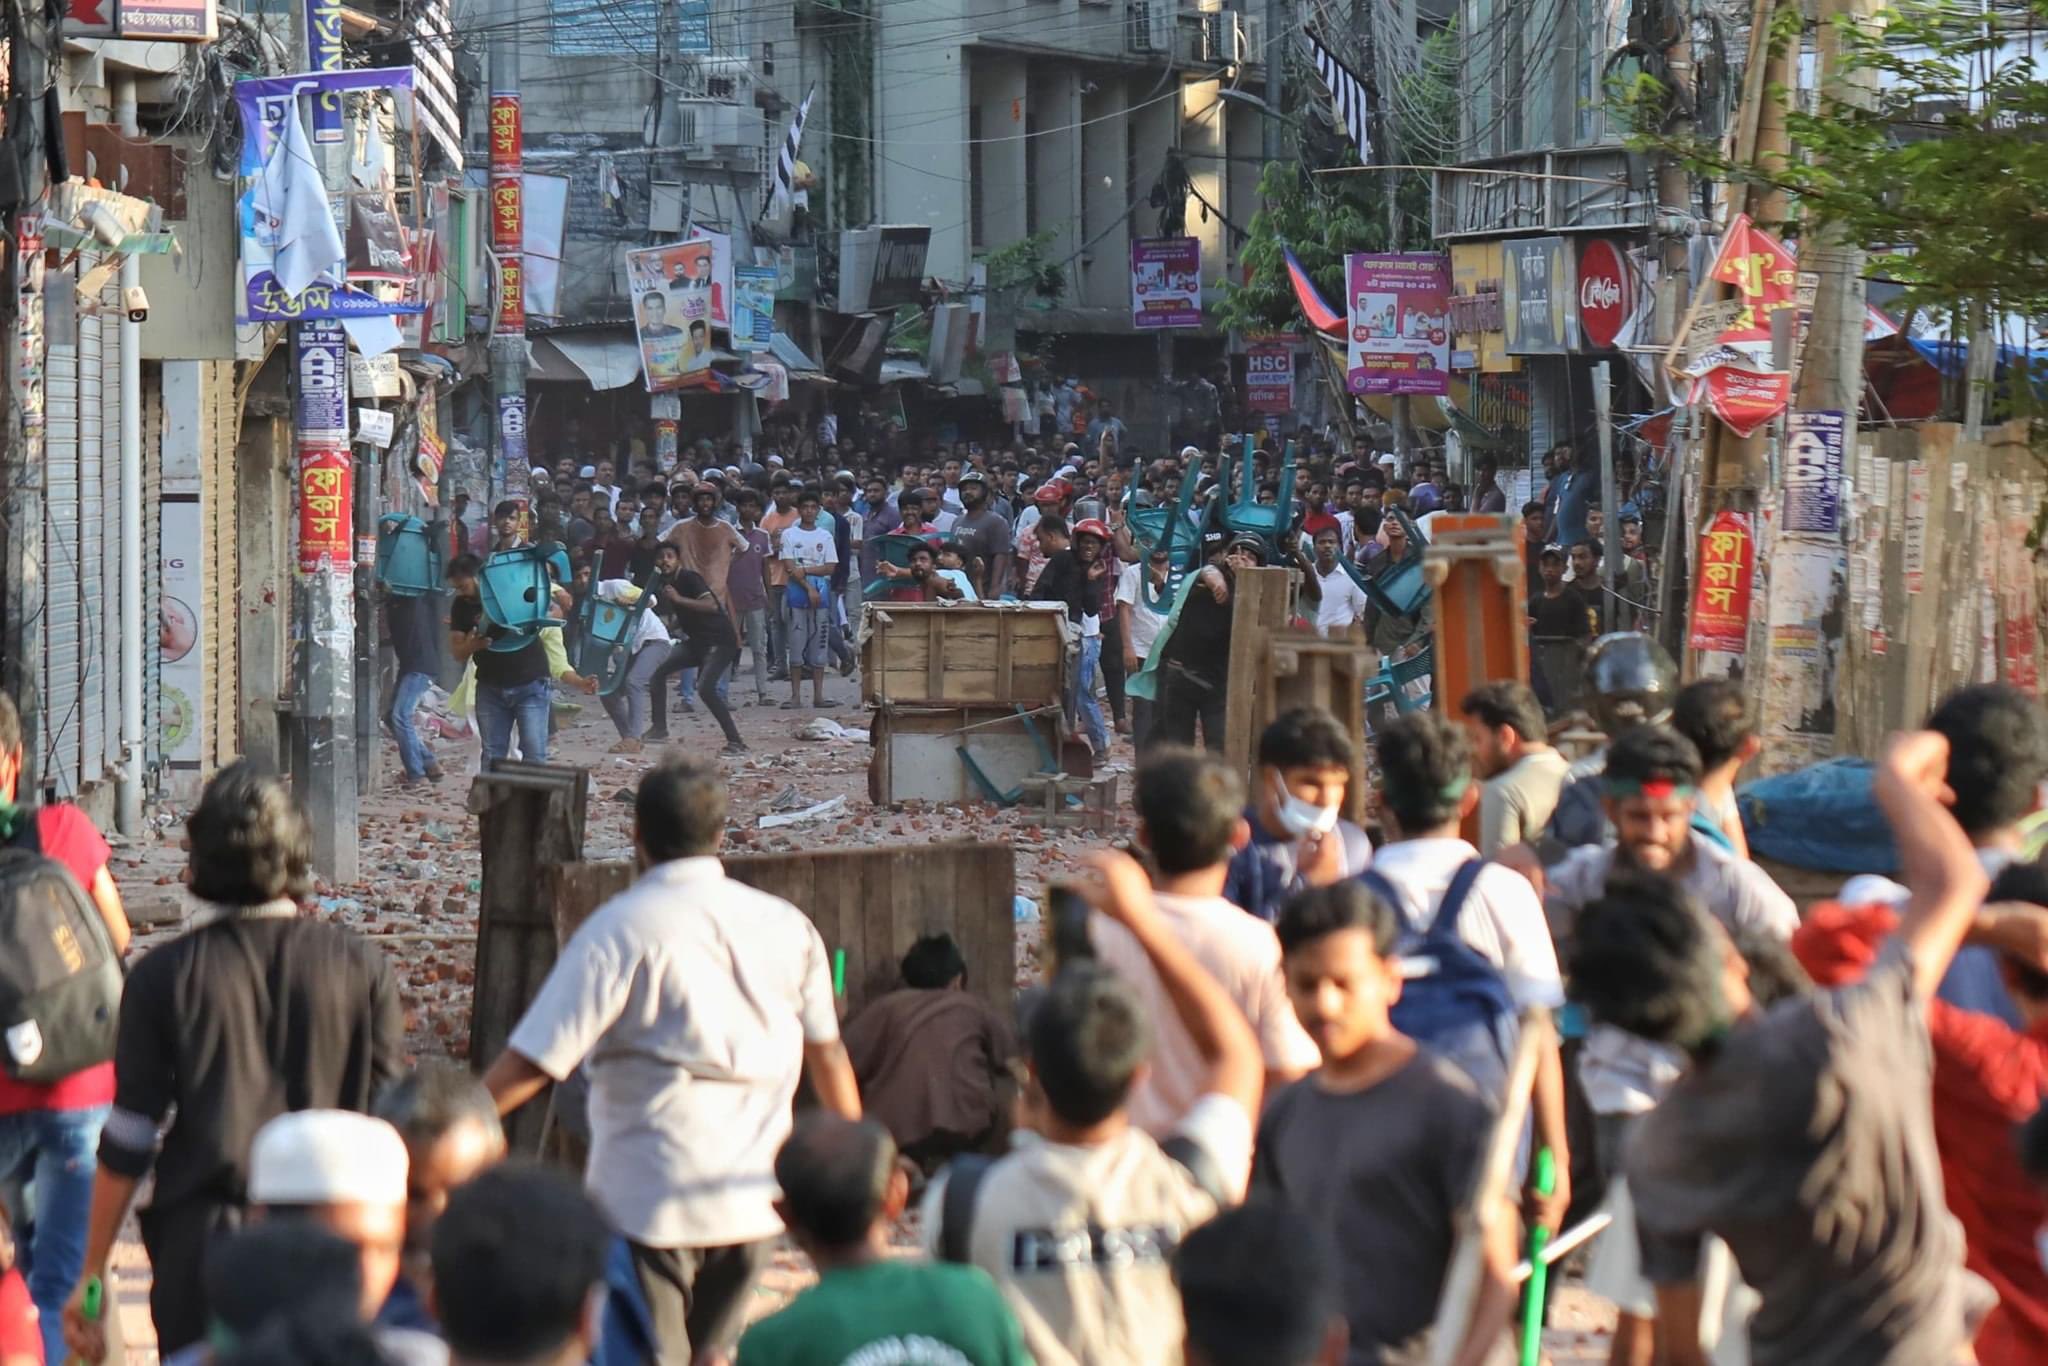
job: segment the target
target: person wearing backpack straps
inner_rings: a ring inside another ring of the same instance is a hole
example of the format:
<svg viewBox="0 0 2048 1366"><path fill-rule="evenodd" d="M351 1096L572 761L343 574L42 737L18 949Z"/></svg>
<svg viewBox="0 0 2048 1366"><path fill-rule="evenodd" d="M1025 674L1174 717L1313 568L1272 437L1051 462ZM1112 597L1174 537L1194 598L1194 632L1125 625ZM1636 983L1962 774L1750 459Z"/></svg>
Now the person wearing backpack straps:
<svg viewBox="0 0 2048 1366"><path fill-rule="evenodd" d="M44 1033L57 1012L33 1010L32 999L58 1004L20 972L28 962L0 962L0 1027L5 1027L5 1047L0 1052L0 1172L27 1172L35 1190L36 1219L25 1235L29 1291L38 1311L47 1361L63 1360L60 1309L84 1259L93 1152L114 1098L112 1011L120 992L119 972L106 973L104 953L117 962L129 943L130 928L118 890L108 870L109 846L82 810L66 802L37 807L18 804L23 742L20 714L12 697L0 692L0 915L55 914L77 922L73 931L93 954L98 973L70 972L71 991L108 1011L103 1029L73 1027ZM51 1062L65 1057L91 1060L65 1076L46 1077ZM24 1210L14 1210L16 1226L29 1229Z"/></svg>
<svg viewBox="0 0 2048 1366"><path fill-rule="evenodd" d="M1063 965L1031 1013L1025 1032L1030 1078L1025 1107L1039 1138L988 1164L958 1158L927 1189L920 1220L921 1238L932 1255L977 1266L992 1275L1019 1321L1027 1346L1040 1366L1180 1366L1184 1327L1170 1262L1181 1238L1225 1204L1223 1174L1247 1165L1265 1068L1258 1043L1237 1004L1183 946L1157 908L1144 870L1126 854L1104 850L1087 860L1098 880L1077 890L1139 942L1208 1069L1200 1094L1169 1138L1159 1142L1132 1124L1125 1107L1149 1049L1147 1019L1138 995L1111 970L1088 960Z"/></svg>
<svg viewBox="0 0 2048 1366"><path fill-rule="evenodd" d="M1400 952L1414 963L1393 1017L1396 1027L1461 1063L1496 1100L1513 1050L1513 1015L1528 1009L1555 1009L1565 1000L1556 954L1538 893L1525 875L1485 861L1458 831L1479 800L1465 728L1433 711L1404 715L1380 732L1375 743L1381 782L1379 809L1387 832L1369 870L1358 879L1395 907L1406 929ZM1532 1102L1535 1142L1524 1204L1526 1219L1556 1231L1570 1200L1563 1067L1554 1041L1539 1056ZM1552 1151L1557 1179L1548 1195L1534 1188L1534 1152L1545 1146Z"/></svg>

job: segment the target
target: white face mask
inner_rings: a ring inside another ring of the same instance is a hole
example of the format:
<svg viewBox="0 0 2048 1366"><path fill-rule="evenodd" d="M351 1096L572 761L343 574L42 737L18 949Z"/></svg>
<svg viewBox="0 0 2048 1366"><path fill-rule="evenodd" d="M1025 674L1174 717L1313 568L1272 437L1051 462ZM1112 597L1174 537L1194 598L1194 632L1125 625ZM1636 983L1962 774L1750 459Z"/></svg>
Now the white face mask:
<svg viewBox="0 0 2048 1366"><path fill-rule="evenodd" d="M1276 800L1276 817L1282 828L1291 838L1300 839L1310 836L1327 834L1335 828L1339 818L1338 805L1321 807L1296 797L1276 774L1272 781Z"/></svg>

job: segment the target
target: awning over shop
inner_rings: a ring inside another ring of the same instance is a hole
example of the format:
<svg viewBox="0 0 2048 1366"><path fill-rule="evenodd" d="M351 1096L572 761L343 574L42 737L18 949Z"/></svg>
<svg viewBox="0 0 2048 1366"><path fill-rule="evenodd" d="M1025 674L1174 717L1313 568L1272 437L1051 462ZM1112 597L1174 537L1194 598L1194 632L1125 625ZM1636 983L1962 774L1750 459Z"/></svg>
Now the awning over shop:
<svg viewBox="0 0 2048 1366"><path fill-rule="evenodd" d="M771 332L770 350L775 358L789 373L791 378L826 378L822 365L808 355L795 341L781 330Z"/></svg>
<svg viewBox="0 0 2048 1366"><path fill-rule="evenodd" d="M885 384L904 382L923 382L929 378L929 370L923 362L911 359L885 358L881 363L878 383Z"/></svg>
<svg viewBox="0 0 2048 1366"><path fill-rule="evenodd" d="M531 339L529 379L542 381L587 383L594 389L603 391L632 385L641 379L641 358L638 343L631 328L609 327L551 333Z"/></svg>

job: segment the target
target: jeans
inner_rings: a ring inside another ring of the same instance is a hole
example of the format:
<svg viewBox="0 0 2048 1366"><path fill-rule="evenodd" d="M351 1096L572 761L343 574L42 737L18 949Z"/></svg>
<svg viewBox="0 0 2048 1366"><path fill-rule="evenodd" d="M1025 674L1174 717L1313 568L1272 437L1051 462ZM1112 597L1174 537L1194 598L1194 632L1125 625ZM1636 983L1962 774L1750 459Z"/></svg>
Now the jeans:
<svg viewBox="0 0 2048 1366"><path fill-rule="evenodd" d="M636 651L624 678L616 690L601 700L622 739L637 740L648 730L652 681L657 671L670 655L671 646L650 642Z"/></svg>
<svg viewBox="0 0 2048 1366"><path fill-rule="evenodd" d="M1101 705L1094 692L1101 654L1102 638L1098 635L1082 637L1080 655L1069 696L1069 710L1075 715L1077 722L1084 725L1095 753L1099 756L1107 751L1108 742Z"/></svg>
<svg viewBox="0 0 2048 1366"><path fill-rule="evenodd" d="M1100 665L1111 715L1120 727L1125 718L1127 709L1125 686L1126 678L1121 624L1114 612L1103 616L1101 620L1101 648Z"/></svg>
<svg viewBox="0 0 2048 1366"><path fill-rule="evenodd" d="M82 1270L100 1130L111 1107L102 1105L73 1110L33 1111L0 1116L0 1175L33 1181L35 1212L33 1232L22 1245L28 1290L38 1310L46 1360L55 1363L69 1359L63 1342L61 1311ZM16 1229L25 1225L24 1211L14 1210Z"/></svg>
<svg viewBox="0 0 2048 1366"><path fill-rule="evenodd" d="M757 700L765 696L768 682L769 658L772 651L768 638L767 608L749 608L737 614L743 642L751 654Z"/></svg>
<svg viewBox="0 0 2048 1366"><path fill-rule="evenodd" d="M531 763L546 763L551 707L551 685L547 679L539 679L507 688L478 681L475 691L475 711L481 735L485 763L506 757L516 723L522 759Z"/></svg>
<svg viewBox="0 0 2048 1366"><path fill-rule="evenodd" d="M728 744L736 746L744 743L727 704L726 691L731 669L737 658L738 648L736 644L717 644L707 652L698 670L698 696L723 730Z"/></svg>
<svg viewBox="0 0 2048 1366"><path fill-rule="evenodd" d="M433 678L425 673L403 673L398 678L386 719L396 737L403 769L408 777L421 778L433 763L433 756L419 736L413 720L417 706L433 684Z"/></svg>

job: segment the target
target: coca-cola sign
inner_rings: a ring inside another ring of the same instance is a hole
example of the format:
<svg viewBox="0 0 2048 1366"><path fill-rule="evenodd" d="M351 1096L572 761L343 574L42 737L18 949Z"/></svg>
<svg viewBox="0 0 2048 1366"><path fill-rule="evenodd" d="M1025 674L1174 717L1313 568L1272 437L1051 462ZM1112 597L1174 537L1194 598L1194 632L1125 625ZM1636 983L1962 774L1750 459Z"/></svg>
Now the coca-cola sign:
<svg viewBox="0 0 2048 1366"><path fill-rule="evenodd" d="M1620 249L1610 240L1596 238L1587 243L1580 255L1578 272L1581 333L1587 349L1605 349L1614 345L1632 310L1631 281L1626 262Z"/></svg>

